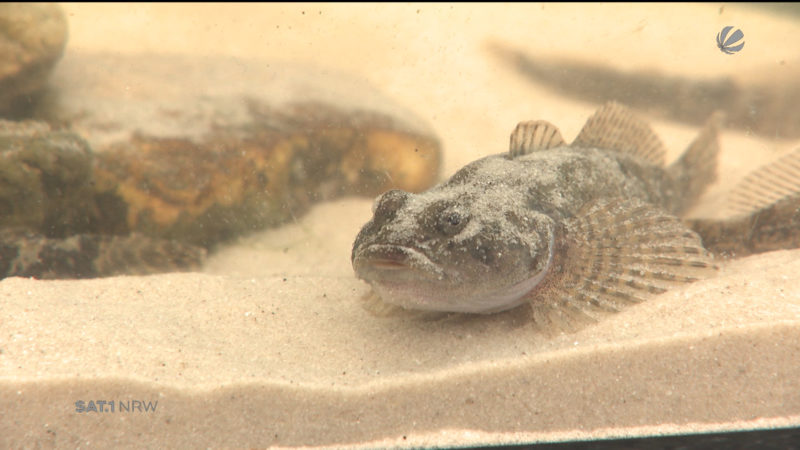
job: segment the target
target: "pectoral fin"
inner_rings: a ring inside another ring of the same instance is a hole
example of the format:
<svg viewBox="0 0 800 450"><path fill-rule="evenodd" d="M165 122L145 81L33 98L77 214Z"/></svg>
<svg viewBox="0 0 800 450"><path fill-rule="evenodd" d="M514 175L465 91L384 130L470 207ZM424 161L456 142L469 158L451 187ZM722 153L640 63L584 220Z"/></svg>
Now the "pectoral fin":
<svg viewBox="0 0 800 450"><path fill-rule="evenodd" d="M561 273L545 292L532 299L535 322L559 327L564 331L573 331L595 320L599 314L616 312L628 305L641 302L654 295L660 294L677 284L690 283L714 274L716 268L709 253L703 247L699 237L677 218L651 205L639 201L621 200L598 203L585 208L582 214L568 222L565 232L566 242L559 265Z"/></svg>

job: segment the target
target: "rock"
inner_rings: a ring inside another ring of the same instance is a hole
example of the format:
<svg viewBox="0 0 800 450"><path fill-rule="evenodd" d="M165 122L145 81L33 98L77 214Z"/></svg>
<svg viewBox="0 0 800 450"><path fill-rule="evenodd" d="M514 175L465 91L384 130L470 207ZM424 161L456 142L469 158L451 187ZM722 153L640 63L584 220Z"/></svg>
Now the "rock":
<svg viewBox="0 0 800 450"><path fill-rule="evenodd" d="M437 180L441 157L438 140L423 122L358 80L305 67L275 65L232 58L204 58L170 55L69 54L54 72L52 86L32 113L41 122L3 123L0 127L0 206L7 214L0 221L0 254L6 262L5 276L19 275L51 278L99 276L122 273L144 273L195 267L207 250L244 233L281 224L304 213L315 202L351 194L373 196L392 188L421 192ZM41 266L39 260L53 261L52 266Z"/></svg>
<svg viewBox="0 0 800 450"><path fill-rule="evenodd" d="M56 4L2 3L0 7L0 116L9 117L22 117L31 107L37 94L43 89L54 65L60 59L67 40L67 23L63 11Z"/></svg>
<svg viewBox="0 0 800 450"><path fill-rule="evenodd" d="M52 131L47 124L33 121L17 122L0 120L0 228L21 228L34 231L49 237L61 238L72 234L89 231L94 220L93 215L92 154L86 142L78 136L67 131Z"/></svg>
<svg viewBox="0 0 800 450"><path fill-rule="evenodd" d="M54 95L44 98L34 115L58 126L70 128L86 139L97 153L94 174L109 203L126 207L127 231L139 231L148 235L181 240L208 248L241 233L282 223L305 211L313 202L348 194L374 196L393 187L417 192L431 186L438 176L440 153L438 141L426 124L359 80L306 67L276 65L233 58L168 55L69 54L53 74Z"/></svg>
<svg viewBox="0 0 800 450"><path fill-rule="evenodd" d="M123 208L115 208L106 202L105 193L97 191L94 173L94 157L86 141L70 131L53 131L46 123L29 121L19 122L0 120L0 278L7 276L31 276L39 278L81 278L117 274L149 273L198 267L206 252L201 248L176 241L147 237L137 233L127 233Z"/></svg>

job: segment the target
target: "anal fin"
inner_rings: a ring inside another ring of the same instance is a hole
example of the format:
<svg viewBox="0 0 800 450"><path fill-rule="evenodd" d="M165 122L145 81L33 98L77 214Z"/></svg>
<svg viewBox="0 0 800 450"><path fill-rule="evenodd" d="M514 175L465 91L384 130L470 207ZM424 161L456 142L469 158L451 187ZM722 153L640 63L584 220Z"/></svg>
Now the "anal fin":
<svg viewBox="0 0 800 450"><path fill-rule="evenodd" d="M618 311L629 305L636 304L679 285L696 281L713 275L716 269L711 256L703 247L699 236L688 228L677 218L656 207L637 200L618 199L588 206L582 213L567 223L565 247L561 253L560 274L530 301L535 309L534 317L537 322L549 322L567 332L574 331L606 314Z"/></svg>

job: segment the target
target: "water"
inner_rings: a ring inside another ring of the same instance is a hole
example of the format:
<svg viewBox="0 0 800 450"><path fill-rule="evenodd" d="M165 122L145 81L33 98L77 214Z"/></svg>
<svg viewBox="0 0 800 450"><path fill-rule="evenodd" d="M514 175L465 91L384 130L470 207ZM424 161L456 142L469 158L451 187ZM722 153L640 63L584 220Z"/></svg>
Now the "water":
<svg viewBox="0 0 800 450"><path fill-rule="evenodd" d="M291 192L309 203L303 208L278 209L281 227L245 233L209 247L210 260L190 273L71 281L3 280L0 289L0 442L6 447L44 443L74 447L89 441L134 445L199 446L339 445L372 442L371 446L485 443L618 435L631 428L635 434L702 429L761 427L773 424L796 425L800 409L798 351L800 296L795 280L800 258L797 251L781 251L725 262L718 278L677 289L573 335L545 338L513 314L428 321L407 317L374 318L359 303L369 288L354 278L350 264L351 241L370 214L371 197L339 196L338 184L322 184L317 192ZM790 37L800 35L797 19L739 5L291 5L64 5L69 33L65 56L105 53L134 60L142 53L165 53L187 58L258 60L265 64L314 66L317 75L345 73L374 87L436 134L443 150L439 178L445 178L470 161L507 150L509 134L520 120L545 119L557 125L569 143L598 104L527 78L492 50L498 43L542 59L559 58L599 65L621 73L704 80L729 79L791 92L798 63ZM723 131L719 179L691 214L696 217L722 217L725 193L749 171L798 146L797 135L760 133L747 127ZM642 113L668 148L668 163L678 156L698 131L699 124L660 114L647 98L638 98ZM154 412L76 412L75 403L92 401L159 402ZM715 37L728 24L743 31L745 47L731 56L720 52ZM128 92L130 112L141 98L176 98L120 80L113 93ZM203 74L164 74L164 84L178 89ZM185 105L166 104L158 113L169 119ZM398 159L389 169L421 170ZM221 92L231 89L224 76L215 75ZM257 79L245 64L231 71ZM110 135L127 124L103 123ZM209 177L225 162L205 165ZM196 116L208 120L201 100ZM698 98L698 109L709 107L709 99ZM87 73L102 66L85 64ZM765 422L742 423L757 416Z"/></svg>

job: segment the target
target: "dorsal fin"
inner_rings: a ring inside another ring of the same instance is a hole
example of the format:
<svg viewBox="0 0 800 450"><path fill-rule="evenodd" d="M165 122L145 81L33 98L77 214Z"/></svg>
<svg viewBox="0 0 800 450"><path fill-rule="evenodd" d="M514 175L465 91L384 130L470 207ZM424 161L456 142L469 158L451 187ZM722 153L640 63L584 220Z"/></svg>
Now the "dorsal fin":
<svg viewBox="0 0 800 450"><path fill-rule="evenodd" d="M637 117L627 108L617 102L608 102L589 118L581 131L572 144L573 147L591 147L614 151L636 156L654 165L664 165L665 149L660 140L646 123Z"/></svg>
<svg viewBox="0 0 800 450"><path fill-rule="evenodd" d="M555 125L543 120L520 122L516 127L510 138L509 156L513 158L534 152L566 145L561 135L559 130Z"/></svg>

